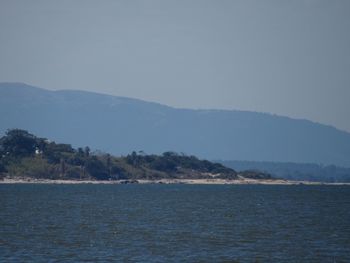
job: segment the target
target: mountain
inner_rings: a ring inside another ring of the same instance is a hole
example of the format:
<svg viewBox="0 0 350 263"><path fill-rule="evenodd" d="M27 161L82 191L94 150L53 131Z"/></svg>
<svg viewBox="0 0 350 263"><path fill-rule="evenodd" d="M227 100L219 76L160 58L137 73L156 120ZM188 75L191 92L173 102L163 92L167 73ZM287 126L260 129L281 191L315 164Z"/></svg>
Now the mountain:
<svg viewBox="0 0 350 263"><path fill-rule="evenodd" d="M51 91L19 83L0 83L0 135L4 134L7 129L14 128L20 128L55 141L73 143L74 148L88 145L92 148L118 155L125 155L135 150L158 154L169 150L198 156L202 158L216 160L234 160L317 163L326 165L331 164L350 167L350 134L332 127L305 120L300 120L263 113L242 111L177 109L162 105L129 98L119 97L88 92L67 90Z"/></svg>

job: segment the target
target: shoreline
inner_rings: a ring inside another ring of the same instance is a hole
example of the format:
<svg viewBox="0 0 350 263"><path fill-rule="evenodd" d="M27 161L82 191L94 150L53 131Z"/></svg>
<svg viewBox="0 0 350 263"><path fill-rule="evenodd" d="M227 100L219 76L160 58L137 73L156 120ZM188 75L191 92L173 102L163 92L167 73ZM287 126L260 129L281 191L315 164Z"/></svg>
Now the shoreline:
<svg viewBox="0 0 350 263"><path fill-rule="evenodd" d="M58 180L44 179L22 178L5 178L0 180L0 184L185 184L208 185L350 185L350 183L330 183L324 182L302 181L294 181L279 179L238 179L234 180L216 179L167 179L151 180L143 179L115 180L111 181L103 180L99 181L95 180Z"/></svg>

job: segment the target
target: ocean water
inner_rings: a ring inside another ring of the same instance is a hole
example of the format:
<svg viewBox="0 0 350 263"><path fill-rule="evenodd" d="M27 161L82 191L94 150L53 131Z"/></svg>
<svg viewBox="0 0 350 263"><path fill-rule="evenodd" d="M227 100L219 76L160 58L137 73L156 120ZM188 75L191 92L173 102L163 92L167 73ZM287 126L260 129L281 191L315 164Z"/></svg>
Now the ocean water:
<svg viewBox="0 0 350 263"><path fill-rule="evenodd" d="M0 185L0 262L192 262L350 262L350 186L304 186L222 185L43 185L27 184L25 185Z"/></svg>

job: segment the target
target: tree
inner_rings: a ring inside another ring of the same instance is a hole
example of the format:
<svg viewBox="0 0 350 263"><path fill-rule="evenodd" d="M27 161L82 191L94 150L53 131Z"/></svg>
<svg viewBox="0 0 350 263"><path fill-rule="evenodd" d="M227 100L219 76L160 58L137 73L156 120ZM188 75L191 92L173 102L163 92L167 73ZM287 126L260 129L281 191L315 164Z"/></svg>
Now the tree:
<svg viewBox="0 0 350 263"><path fill-rule="evenodd" d="M47 158L50 163L56 163L56 164L60 163L60 159L67 159L67 156L74 154L74 150L70 144L56 144L55 142L51 142L51 143L46 144L45 149L43 153L44 157Z"/></svg>
<svg viewBox="0 0 350 263"><path fill-rule="evenodd" d="M137 153L134 150L132 153L127 155L126 158L127 163L131 165L137 165L138 157Z"/></svg>
<svg viewBox="0 0 350 263"><path fill-rule="evenodd" d="M90 149L87 145L84 150L85 156L85 157L89 157L90 155Z"/></svg>
<svg viewBox="0 0 350 263"><path fill-rule="evenodd" d="M19 129L13 129L7 131L5 136L0 139L1 150L4 156L8 155L15 157L22 157L29 156L34 154L37 148L41 147L43 146L39 143L40 139L29 133L28 131Z"/></svg>
<svg viewBox="0 0 350 263"><path fill-rule="evenodd" d="M66 165L64 159L61 158L60 163L60 176L63 177L65 176L66 172Z"/></svg>
<svg viewBox="0 0 350 263"><path fill-rule="evenodd" d="M111 174L111 158L110 154L107 154L106 159L106 164L108 172L108 175L110 178Z"/></svg>
<svg viewBox="0 0 350 263"><path fill-rule="evenodd" d="M6 172L6 168L2 161L1 157L0 159L0 174Z"/></svg>
<svg viewBox="0 0 350 263"><path fill-rule="evenodd" d="M84 152L83 148L79 147L77 150L77 152L78 156L83 157L84 156Z"/></svg>
<svg viewBox="0 0 350 263"><path fill-rule="evenodd" d="M93 177L100 180L105 180L109 179L109 173L106 167L101 160L94 156L93 156L89 158L88 157L85 167L86 167L86 171Z"/></svg>

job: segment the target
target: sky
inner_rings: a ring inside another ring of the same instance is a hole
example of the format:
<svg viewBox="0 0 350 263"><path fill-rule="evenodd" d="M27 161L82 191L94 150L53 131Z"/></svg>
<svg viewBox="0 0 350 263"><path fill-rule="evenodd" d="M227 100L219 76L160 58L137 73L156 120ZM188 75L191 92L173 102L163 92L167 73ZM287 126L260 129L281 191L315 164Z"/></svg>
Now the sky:
<svg viewBox="0 0 350 263"><path fill-rule="evenodd" d="M339 129L350 132L350 1L346 0L266 0L262 1L238 0L172 0L123 1L53 0L33 1L0 0L0 82L21 82L51 90L66 89L77 89L142 99L176 107L198 109L232 109L264 112L309 120L335 126Z"/></svg>

